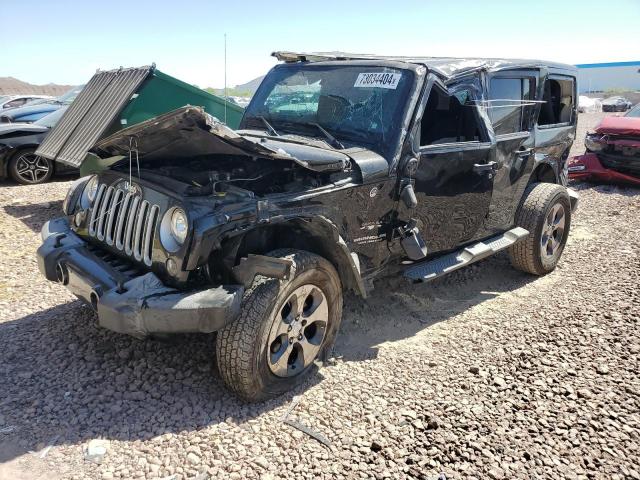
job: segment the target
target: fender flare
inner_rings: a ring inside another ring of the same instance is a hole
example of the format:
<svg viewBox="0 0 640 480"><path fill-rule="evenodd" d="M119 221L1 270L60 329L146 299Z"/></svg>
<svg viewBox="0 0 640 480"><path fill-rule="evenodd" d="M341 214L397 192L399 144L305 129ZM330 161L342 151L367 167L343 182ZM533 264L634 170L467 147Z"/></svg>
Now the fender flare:
<svg viewBox="0 0 640 480"><path fill-rule="evenodd" d="M301 216L270 223L247 231L242 236L244 241L247 236L256 235L262 228L273 229L272 236L276 248L294 248L311 252L322 256L332 263L338 272L344 288L353 291L364 298L368 295L361 273L359 257L355 252L351 252L345 240L332 220L325 216L316 214L312 216ZM290 227L291 236L276 235L278 229ZM242 257L247 257L254 252L250 249L246 250L242 248L238 261L242 263ZM240 240L236 245L240 247Z"/></svg>

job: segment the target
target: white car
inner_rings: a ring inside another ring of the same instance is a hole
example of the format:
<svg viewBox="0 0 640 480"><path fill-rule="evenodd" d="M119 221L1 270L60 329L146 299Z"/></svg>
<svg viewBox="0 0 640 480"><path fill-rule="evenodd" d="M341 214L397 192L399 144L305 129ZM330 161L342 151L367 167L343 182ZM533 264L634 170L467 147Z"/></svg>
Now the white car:
<svg viewBox="0 0 640 480"><path fill-rule="evenodd" d="M23 95L6 95L0 96L0 110L11 108L20 107L35 100L44 100L52 98L52 96L28 94Z"/></svg>

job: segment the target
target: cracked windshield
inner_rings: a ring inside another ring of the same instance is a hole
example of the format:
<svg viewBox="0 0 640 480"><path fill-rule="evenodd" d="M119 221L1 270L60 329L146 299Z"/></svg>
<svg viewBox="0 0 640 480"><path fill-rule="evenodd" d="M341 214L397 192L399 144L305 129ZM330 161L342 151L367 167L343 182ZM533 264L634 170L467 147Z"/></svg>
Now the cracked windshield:
<svg viewBox="0 0 640 480"><path fill-rule="evenodd" d="M413 80L413 71L381 67L359 66L341 67L287 66L273 71L268 75L248 108L245 117L245 128L265 129L265 120L276 131L271 134L296 134L326 138L328 134L337 139L337 145L364 144L384 155L385 145L391 142L398 129Z"/></svg>

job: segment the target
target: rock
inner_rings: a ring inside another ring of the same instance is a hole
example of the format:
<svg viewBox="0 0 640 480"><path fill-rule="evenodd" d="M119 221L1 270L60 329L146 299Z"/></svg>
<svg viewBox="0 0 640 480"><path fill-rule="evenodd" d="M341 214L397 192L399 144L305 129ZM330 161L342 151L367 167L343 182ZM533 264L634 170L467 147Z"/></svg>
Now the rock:
<svg viewBox="0 0 640 480"><path fill-rule="evenodd" d="M576 391L577 396L580 398L589 398L592 396L590 390L586 388L581 388Z"/></svg>
<svg viewBox="0 0 640 480"><path fill-rule="evenodd" d="M118 352L118 357L124 360L128 359L131 355L131 350L127 348L123 348L125 349L120 349Z"/></svg>
<svg viewBox="0 0 640 480"><path fill-rule="evenodd" d="M266 458L262 456L261 456L254 458L254 463L262 468L266 470L268 469L270 465Z"/></svg>
<svg viewBox="0 0 640 480"><path fill-rule="evenodd" d="M480 372L480 368L477 366L472 366L469 368L469 372L473 374L479 374Z"/></svg>
<svg viewBox="0 0 640 480"><path fill-rule="evenodd" d="M102 463L103 459L107 452L110 444L109 440L101 439L93 439L88 442L84 449L85 457L84 455L85 460L94 463L98 464Z"/></svg>
<svg viewBox="0 0 640 480"><path fill-rule="evenodd" d="M503 378L499 377L494 377L493 382L494 385L500 388L502 388L506 387L506 382Z"/></svg>
<svg viewBox="0 0 640 480"><path fill-rule="evenodd" d="M439 426L439 421L437 417L433 416L429 416L427 419L427 429L432 430L437 429Z"/></svg>
<svg viewBox="0 0 640 480"><path fill-rule="evenodd" d="M193 452L189 452L186 457L188 462L193 465L197 465L200 463L201 459L197 454Z"/></svg>
<svg viewBox="0 0 640 480"><path fill-rule="evenodd" d="M505 472L501 468L494 466L488 472L489 477L495 480L500 480L504 478L505 476Z"/></svg>
<svg viewBox="0 0 640 480"><path fill-rule="evenodd" d="M111 480L115 477L114 476L113 472L108 470L108 471L103 472L101 476L102 480Z"/></svg>
<svg viewBox="0 0 640 480"><path fill-rule="evenodd" d="M374 452L380 452L384 447L383 443L379 440L373 440L371 443L370 449Z"/></svg>
<svg viewBox="0 0 640 480"><path fill-rule="evenodd" d="M404 417L406 417L412 419L417 419L417 413L413 410L408 409L404 409L400 411L400 414Z"/></svg>
<svg viewBox="0 0 640 480"><path fill-rule="evenodd" d="M605 375L609 373L609 367L605 364L600 364L596 366L596 371L598 374Z"/></svg>

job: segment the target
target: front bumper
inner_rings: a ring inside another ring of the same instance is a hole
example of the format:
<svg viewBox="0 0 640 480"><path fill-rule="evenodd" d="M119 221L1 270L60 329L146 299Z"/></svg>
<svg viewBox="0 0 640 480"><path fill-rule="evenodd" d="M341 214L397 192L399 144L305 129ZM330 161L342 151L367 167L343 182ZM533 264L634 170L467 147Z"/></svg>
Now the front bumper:
<svg viewBox="0 0 640 480"><path fill-rule="evenodd" d="M90 252L85 241L71 230L65 217L46 222L42 231L43 243L37 251L39 269L48 280L61 283L76 296L93 306L98 314L99 324L104 328L138 337L143 337L153 333L180 333L201 332L208 333L219 330L237 317L245 287L238 285L228 285L186 292L165 286L155 274L150 272L134 278L127 277L106 262Z"/></svg>
<svg viewBox="0 0 640 480"><path fill-rule="evenodd" d="M574 157L570 161L568 165L569 175L570 179L594 181L605 183L625 183L640 186L640 178L610 169L604 167L595 153L586 153L586 154Z"/></svg>

